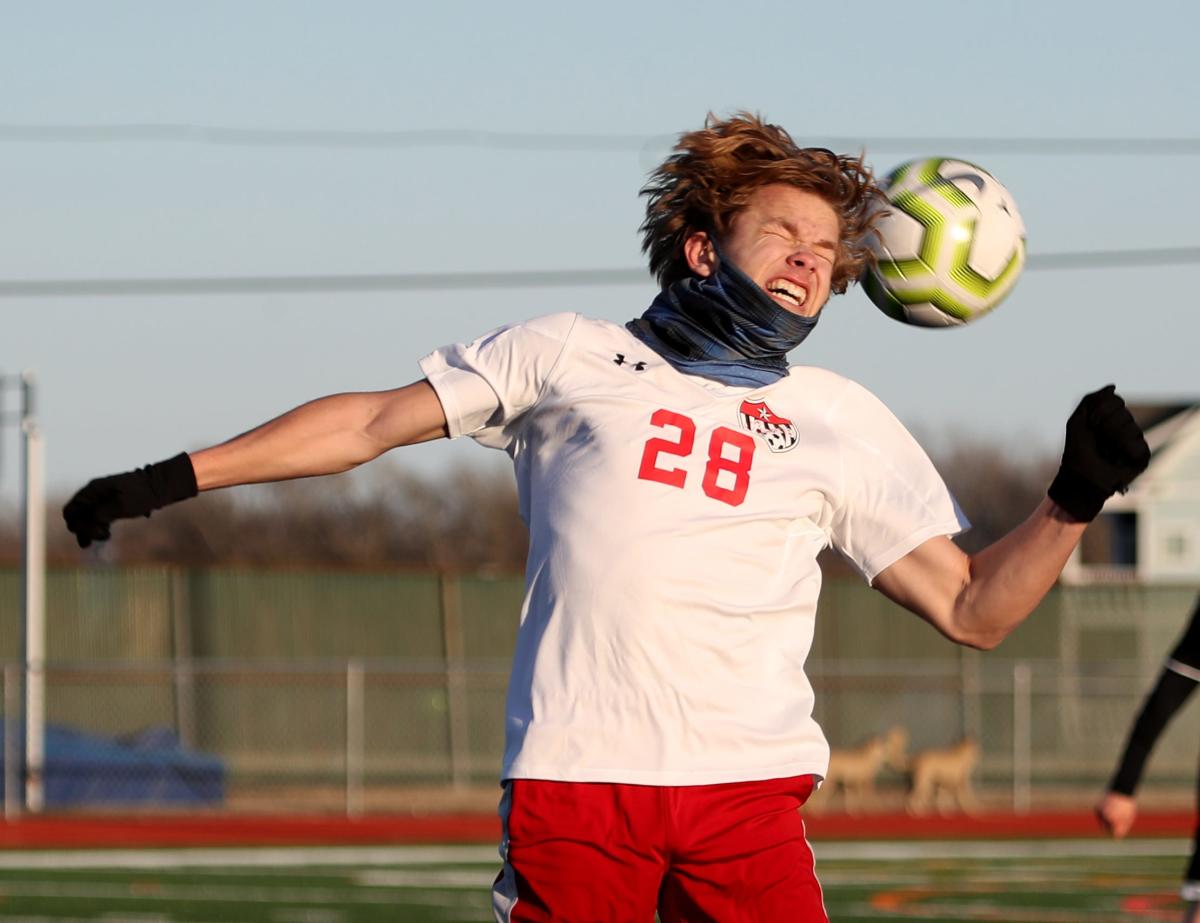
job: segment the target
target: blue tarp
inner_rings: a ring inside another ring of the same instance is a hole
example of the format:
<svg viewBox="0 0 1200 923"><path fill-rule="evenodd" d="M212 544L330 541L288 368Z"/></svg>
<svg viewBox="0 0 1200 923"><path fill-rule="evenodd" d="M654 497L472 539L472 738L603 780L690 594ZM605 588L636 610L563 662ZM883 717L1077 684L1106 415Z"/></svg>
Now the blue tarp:
<svg viewBox="0 0 1200 923"><path fill-rule="evenodd" d="M154 728L126 738L116 739L87 734L68 727L49 724L45 728L44 797L46 807L95 805L182 804L193 805L219 803L223 800L226 770L223 762L214 756L185 750L171 729ZM19 750L23 751L23 722L13 722ZM3 755L0 751L0 768L3 764ZM5 727L0 719L0 734Z"/></svg>

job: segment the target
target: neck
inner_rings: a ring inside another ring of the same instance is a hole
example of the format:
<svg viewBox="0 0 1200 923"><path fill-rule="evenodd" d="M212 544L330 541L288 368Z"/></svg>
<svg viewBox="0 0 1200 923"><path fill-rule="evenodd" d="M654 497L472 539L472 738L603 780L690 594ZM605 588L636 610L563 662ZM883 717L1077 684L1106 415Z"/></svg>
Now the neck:
<svg viewBox="0 0 1200 923"><path fill-rule="evenodd" d="M718 250L718 266L708 278L688 277L664 288L642 317L628 323L628 329L683 372L705 375L730 384L769 384L787 375L787 353L801 343L815 326L819 315L804 317L787 312Z"/></svg>

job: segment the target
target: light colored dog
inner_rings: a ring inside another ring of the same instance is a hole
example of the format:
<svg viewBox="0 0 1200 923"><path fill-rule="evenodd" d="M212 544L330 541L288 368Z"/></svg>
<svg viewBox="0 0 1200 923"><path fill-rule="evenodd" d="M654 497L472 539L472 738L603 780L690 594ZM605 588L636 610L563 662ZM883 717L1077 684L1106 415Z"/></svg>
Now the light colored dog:
<svg viewBox="0 0 1200 923"><path fill-rule="evenodd" d="M950 747L930 749L916 753L909 762L910 788L906 806L910 814L926 814L931 808L947 814L946 804L969 814L978 812L978 804L973 791L971 777L980 759L980 747L974 739L967 737Z"/></svg>
<svg viewBox="0 0 1200 923"><path fill-rule="evenodd" d="M906 766L905 752L909 735L903 728L895 727L883 735L872 737L856 748L831 749L829 768L821 789L823 796L818 802L818 810L832 802L835 793L840 790L845 811L851 814L873 809L879 804L874 782L885 764L901 772Z"/></svg>

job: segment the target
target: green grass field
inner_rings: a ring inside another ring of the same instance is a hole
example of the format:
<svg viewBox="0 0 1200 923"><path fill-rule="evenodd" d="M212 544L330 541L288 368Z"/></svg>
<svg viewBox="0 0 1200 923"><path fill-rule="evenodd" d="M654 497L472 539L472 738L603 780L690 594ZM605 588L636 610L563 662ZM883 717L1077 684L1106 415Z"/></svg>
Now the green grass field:
<svg viewBox="0 0 1200 923"><path fill-rule="evenodd" d="M0 852L0 919L20 921L103 921L107 923L168 923L174 921L225 923L403 923L490 920L489 888L498 863L491 847L367 847ZM1173 839L1124 842L1038 840L1017 842L873 843L817 843L818 867L831 920L837 923L884 920L1037 923L1096 923L1179 919L1178 883L1188 844Z"/></svg>

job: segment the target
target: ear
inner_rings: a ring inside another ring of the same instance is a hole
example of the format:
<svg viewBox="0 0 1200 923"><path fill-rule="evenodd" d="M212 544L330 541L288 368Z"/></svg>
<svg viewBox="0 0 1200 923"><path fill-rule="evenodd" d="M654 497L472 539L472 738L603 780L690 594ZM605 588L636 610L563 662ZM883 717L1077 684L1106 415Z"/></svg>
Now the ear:
<svg viewBox="0 0 1200 923"><path fill-rule="evenodd" d="M708 278L716 270L717 262L716 252L706 231L694 231L685 240L683 246L683 252L690 270L697 275L703 278Z"/></svg>

